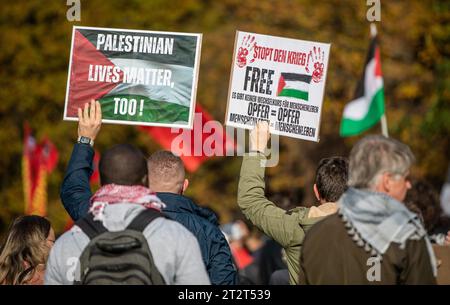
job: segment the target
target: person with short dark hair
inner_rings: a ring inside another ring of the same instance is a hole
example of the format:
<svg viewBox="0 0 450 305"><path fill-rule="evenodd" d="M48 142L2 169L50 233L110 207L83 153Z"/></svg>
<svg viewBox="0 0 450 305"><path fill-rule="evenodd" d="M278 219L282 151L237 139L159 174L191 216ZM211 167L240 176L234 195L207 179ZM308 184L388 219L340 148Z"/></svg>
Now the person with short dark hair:
<svg viewBox="0 0 450 305"><path fill-rule="evenodd" d="M314 191L317 198L321 203L332 202L337 202L342 194L346 191L347 187L348 174L348 159L341 157L330 157L321 159L317 168L315 178Z"/></svg>
<svg viewBox="0 0 450 305"><path fill-rule="evenodd" d="M327 216L335 212L337 208L335 204L339 199L341 195L347 190L348 170L348 161L345 157L333 156L335 157L324 158L320 160L316 171L315 182L313 186L314 193L320 205L318 207L314 206L311 207L308 214L310 218Z"/></svg>
<svg viewBox="0 0 450 305"><path fill-rule="evenodd" d="M188 186L189 182L185 177L185 170L184 165L180 157L176 156L170 151L161 150L153 153L147 160L147 166L149 174L149 185L152 190L163 193L163 192L177 194L183 194Z"/></svg>
<svg viewBox="0 0 450 305"><path fill-rule="evenodd" d="M162 150L152 154L148 159L149 188L156 193L159 198L164 201L166 205L162 211L172 219L180 223L184 226L196 236L202 252L202 257L212 284L218 285L231 284L237 284L237 271L234 265L230 248L223 234L220 229L217 217L211 210L201 207L196 204L189 198L183 195L189 184L188 178L186 180L184 165L181 159L169 151Z"/></svg>
<svg viewBox="0 0 450 305"><path fill-rule="evenodd" d="M122 144L116 145L104 152L99 164L101 188L94 194L91 193L89 181L92 171L92 165L94 152L92 145L101 127L101 110L99 101L92 101L90 105L86 104L84 110L79 109L78 142L74 147L61 190L61 198L65 208L75 221L84 220L90 217L108 231L113 232L123 231L148 209L159 211L164 207L164 202L146 187L148 182L148 175L146 158L140 150L129 144ZM142 232L149 246L154 264L166 284L210 284L202 258L199 245L196 238L183 226L177 222L163 217L158 217L146 225ZM66 232L57 240L50 254L45 279L45 284L72 284L81 280L79 259L89 244L88 232L83 231L83 227L76 222L70 231Z"/></svg>
<svg viewBox="0 0 450 305"><path fill-rule="evenodd" d="M50 250L55 242L55 234L50 223L46 218L35 215L27 215L16 218L12 224L9 230L5 241L0 252L0 285L20 285L24 284L41 285L44 283L44 275Z"/></svg>
<svg viewBox="0 0 450 305"><path fill-rule="evenodd" d="M437 271L434 253L430 242L418 216L407 209L402 202L411 186L408 177L410 168L414 160L414 156L408 146L394 139L376 135L364 137L353 146L349 159L349 187L338 201L339 209L337 213L326 218L312 227L305 237L300 258L301 270L298 281L302 284L435 284Z"/></svg>
<svg viewBox="0 0 450 305"><path fill-rule="evenodd" d="M164 203L162 212L191 232L195 236L200 248L204 264L212 284L237 284L237 273L233 264L230 250L225 238L219 228L216 215L208 209L198 206L189 198L183 195L190 182L185 177L184 165L181 159L170 152L162 150L154 153L146 160L140 151L127 145L120 145L112 148L103 154L99 166L101 183L111 183L125 185L137 185L148 186ZM61 198L66 209L74 220L84 216L88 210L91 194L89 180L92 173L93 149L88 145L76 144L68 168L61 190Z"/></svg>
<svg viewBox="0 0 450 305"><path fill-rule="evenodd" d="M280 244L285 249L290 284L297 284L300 266L299 261L301 247L305 233L316 223L325 217L337 212L337 205L332 200L337 200L346 189L347 175L348 168L346 159L341 157L326 158L321 161L317 170L316 180L313 188L319 205L310 208L298 207L287 211L281 208L266 198L264 175L266 169L260 165L266 158L264 154L270 136L268 124L264 122L259 122L250 135L250 147L253 154L248 154L243 158L238 189L238 204L242 211L248 219L268 236Z"/></svg>
<svg viewBox="0 0 450 305"><path fill-rule="evenodd" d="M147 174L145 157L141 151L135 147L129 144L118 144L105 151L102 156L99 162L99 166L100 180L103 185L109 184L128 185L138 185L147 186Z"/></svg>

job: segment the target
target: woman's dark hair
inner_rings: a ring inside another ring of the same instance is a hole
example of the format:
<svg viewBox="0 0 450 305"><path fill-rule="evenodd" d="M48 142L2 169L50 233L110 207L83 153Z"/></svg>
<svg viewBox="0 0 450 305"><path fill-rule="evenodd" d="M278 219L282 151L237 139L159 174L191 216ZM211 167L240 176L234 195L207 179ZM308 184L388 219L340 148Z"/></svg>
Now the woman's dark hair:
<svg viewBox="0 0 450 305"><path fill-rule="evenodd" d="M421 215L424 222L424 227L430 234L445 220L442 216L442 208L441 208L438 194L430 184L424 181L418 180L414 180L412 183L412 187L408 191L405 200L405 204L409 209L418 214L419 210Z"/></svg>

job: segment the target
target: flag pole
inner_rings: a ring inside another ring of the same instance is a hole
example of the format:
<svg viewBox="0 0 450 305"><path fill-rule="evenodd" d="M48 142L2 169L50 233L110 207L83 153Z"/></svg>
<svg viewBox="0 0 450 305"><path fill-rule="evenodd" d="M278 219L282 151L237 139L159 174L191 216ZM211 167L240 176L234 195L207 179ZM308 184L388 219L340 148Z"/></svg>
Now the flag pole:
<svg viewBox="0 0 450 305"><path fill-rule="evenodd" d="M386 113L384 113L381 117L380 121L381 123L381 127L383 136L388 137L389 137L388 132L387 122ZM374 38L377 34L377 30L375 22L370 24L370 29L371 37Z"/></svg>
<svg viewBox="0 0 450 305"><path fill-rule="evenodd" d="M389 137L388 133L387 122L386 114L383 114L381 118L381 125L382 131L382 135L386 137Z"/></svg>

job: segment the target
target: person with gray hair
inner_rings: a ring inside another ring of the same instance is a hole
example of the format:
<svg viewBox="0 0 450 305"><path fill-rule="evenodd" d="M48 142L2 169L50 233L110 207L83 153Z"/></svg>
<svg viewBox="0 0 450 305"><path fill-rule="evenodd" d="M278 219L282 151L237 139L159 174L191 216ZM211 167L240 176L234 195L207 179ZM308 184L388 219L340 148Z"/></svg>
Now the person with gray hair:
<svg viewBox="0 0 450 305"><path fill-rule="evenodd" d="M351 151L349 159L349 173L348 188L338 202L339 208L338 213L326 218L312 227L305 238L300 260L301 270L299 280L300 284L436 284L437 267L435 257L430 242L418 216L408 210L402 202L405 198L407 190L411 187L408 177L410 168L414 161L414 156L408 146L394 139L381 136L367 136L356 143Z"/></svg>
<svg viewBox="0 0 450 305"><path fill-rule="evenodd" d="M411 186L409 179L403 179L409 175L409 169L415 160L414 156L408 146L394 139L381 136L369 136L359 141L352 150L349 162L349 175L348 186L360 189L367 189L388 194L399 201L403 201L407 191Z"/></svg>

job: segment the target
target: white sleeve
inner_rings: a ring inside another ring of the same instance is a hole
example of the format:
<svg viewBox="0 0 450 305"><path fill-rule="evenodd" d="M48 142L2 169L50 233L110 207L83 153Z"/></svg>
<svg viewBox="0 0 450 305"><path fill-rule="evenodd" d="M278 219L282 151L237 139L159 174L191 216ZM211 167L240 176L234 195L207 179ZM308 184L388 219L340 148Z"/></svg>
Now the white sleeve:
<svg viewBox="0 0 450 305"><path fill-rule="evenodd" d="M180 233L177 237L177 264L174 284L179 285L210 285L210 281L204 264L202 258L200 247L197 240L193 234L184 227L180 225Z"/></svg>
<svg viewBox="0 0 450 305"><path fill-rule="evenodd" d="M44 282L45 285L72 285L79 272L79 254L81 251L76 242L72 237L72 233L67 232L58 238L50 252L49 257L47 261ZM81 240L85 243L87 243L87 236L85 240Z"/></svg>
<svg viewBox="0 0 450 305"><path fill-rule="evenodd" d="M450 216L450 182L446 182L442 188L441 195L441 206L445 215Z"/></svg>
<svg viewBox="0 0 450 305"><path fill-rule="evenodd" d="M59 246L56 242L55 244L51 250L47 261L45 274L44 281L44 285L60 285L64 284L64 282L61 276L60 267L58 261L58 254L57 254Z"/></svg>

